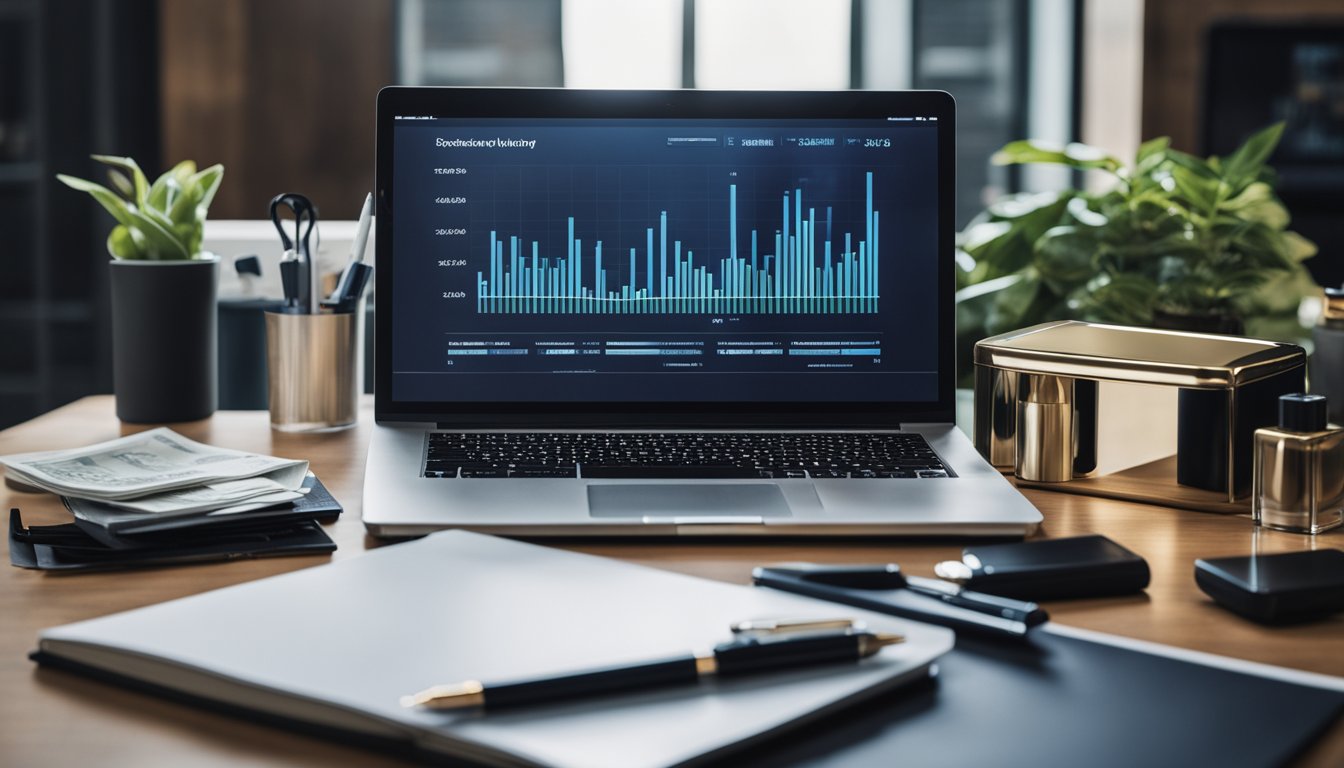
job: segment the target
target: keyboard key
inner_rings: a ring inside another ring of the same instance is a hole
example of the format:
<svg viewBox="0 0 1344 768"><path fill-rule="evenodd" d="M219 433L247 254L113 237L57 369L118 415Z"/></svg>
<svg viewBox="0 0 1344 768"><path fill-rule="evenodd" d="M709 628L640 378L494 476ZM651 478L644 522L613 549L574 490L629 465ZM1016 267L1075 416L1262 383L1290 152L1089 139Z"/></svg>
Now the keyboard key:
<svg viewBox="0 0 1344 768"><path fill-rule="evenodd" d="M572 478L577 476L577 468L572 465L567 467L563 466L551 466L513 467L508 469L508 476L512 478L518 477L537 478L558 478L567 477Z"/></svg>
<svg viewBox="0 0 1344 768"><path fill-rule="evenodd" d="M508 477L508 470L503 468L462 468L460 477L465 478L495 478Z"/></svg>

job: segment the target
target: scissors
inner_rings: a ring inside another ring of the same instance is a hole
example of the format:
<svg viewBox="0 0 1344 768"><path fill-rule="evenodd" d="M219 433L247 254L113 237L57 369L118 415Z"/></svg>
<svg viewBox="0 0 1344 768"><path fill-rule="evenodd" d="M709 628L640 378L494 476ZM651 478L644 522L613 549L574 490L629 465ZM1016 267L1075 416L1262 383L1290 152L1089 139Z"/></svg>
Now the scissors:
<svg viewBox="0 0 1344 768"><path fill-rule="evenodd" d="M291 312L316 313L318 296L318 272L309 243L309 239L317 223L318 217L317 207L305 196L297 193L283 193L273 198L270 204L270 217L280 237L284 252L280 269L286 304ZM286 233L283 220L280 215L282 206L289 208L295 219L293 239Z"/></svg>

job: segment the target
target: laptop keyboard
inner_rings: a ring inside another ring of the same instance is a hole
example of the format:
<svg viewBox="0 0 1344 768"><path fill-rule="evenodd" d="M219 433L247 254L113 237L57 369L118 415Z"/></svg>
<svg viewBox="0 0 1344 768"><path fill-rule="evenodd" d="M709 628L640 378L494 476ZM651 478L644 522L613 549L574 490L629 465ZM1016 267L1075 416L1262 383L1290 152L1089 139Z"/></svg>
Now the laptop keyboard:
<svg viewBox="0 0 1344 768"><path fill-rule="evenodd" d="M908 433L471 433L429 432L424 471L426 478L549 478L570 477L624 479L895 478L933 478L950 476L947 468L920 434Z"/></svg>

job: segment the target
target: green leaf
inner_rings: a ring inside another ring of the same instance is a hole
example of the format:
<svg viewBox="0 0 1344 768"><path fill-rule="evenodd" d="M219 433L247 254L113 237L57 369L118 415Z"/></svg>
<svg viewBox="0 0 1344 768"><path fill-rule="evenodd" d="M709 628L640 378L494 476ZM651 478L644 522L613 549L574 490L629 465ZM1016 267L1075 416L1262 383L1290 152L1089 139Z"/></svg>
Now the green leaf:
<svg viewBox="0 0 1344 768"><path fill-rule="evenodd" d="M194 161L190 160L183 160L177 164L167 172L178 182L179 186L185 188L187 185L191 176L197 172L197 167Z"/></svg>
<svg viewBox="0 0 1344 768"><path fill-rule="evenodd" d="M174 224L166 212L150 207L140 208L140 212L154 220L167 229L171 229Z"/></svg>
<svg viewBox="0 0 1344 768"><path fill-rule="evenodd" d="M135 191L132 183L126 175L116 170L111 170L107 173L109 178L118 193L125 199L133 202L135 198Z"/></svg>
<svg viewBox="0 0 1344 768"><path fill-rule="evenodd" d="M1278 144L1286 124L1281 121L1260 131L1252 136L1226 160L1224 175L1232 186L1238 188L1247 182L1256 178Z"/></svg>
<svg viewBox="0 0 1344 768"><path fill-rule="evenodd" d="M1175 183L1178 193L1186 199L1195 208L1202 211L1212 211L1216 206L1220 181L1215 177L1205 177L1182 166L1172 169L1172 178Z"/></svg>
<svg viewBox="0 0 1344 768"><path fill-rule="evenodd" d="M133 210L129 212L135 224L131 225L143 234L147 248L146 258L171 259L188 259L192 256L171 230L152 217L141 211Z"/></svg>
<svg viewBox="0 0 1344 768"><path fill-rule="evenodd" d="M199 211L198 216L203 221L206 217L206 213L214 198L222 181L224 170L223 164L216 164L196 173L192 178L194 182L202 188L202 194L198 203Z"/></svg>
<svg viewBox="0 0 1344 768"><path fill-rule="evenodd" d="M1294 231L1283 231L1281 235L1285 255L1289 261L1298 264L1314 256L1319 252L1316 244Z"/></svg>
<svg viewBox="0 0 1344 768"><path fill-rule="evenodd" d="M1164 136L1155 138L1141 144L1138 150L1136 158L1136 165L1142 166L1145 161L1151 158L1164 156L1166 151L1169 147L1170 141L1169 137Z"/></svg>
<svg viewBox="0 0 1344 768"><path fill-rule="evenodd" d="M958 304L965 303L975 303L984 301L987 297L991 297L998 292L1015 285L1023 279L1023 274L1017 273L976 284L965 289L957 292L955 299Z"/></svg>
<svg viewBox="0 0 1344 768"><path fill-rule="evenodd" d="M1076 193L1071 192L1063 194L1029 194L1017 195L995 204L989 212L992 218L995 211L1013 216L1005 220L982 221L969 227L959 239L959 243L978 263L970 278L975 282L995 278L1022 268L1032 263L1034 242L1050 228L1060 223L1066 207Z"/></svg>
<svg viewBox="0 0 1344 768"><path fill-rule="evenodd" d="M1170 142L1169 137L1164 136L1153 139L1140 145L1137 153L1133 176L1146 184L1152 184L1152 174L1167 161L1167 153Z"/></svg>
<svg viewBox="0 0 1344 768"><path fill-rule="evenodd" d="M1061 195L1057 192L1044 192L1040 193L1021 193L1006 196L988 205L987 212L995 219L1018 219L1048 208L1059 201Z"/></svg>
<svg viewBox="0 0 1344 768"><path fill-rule="evenodd" d="M199 185L190 180L187 185L173 201L166 217L174 224L193 221L197 216L197 209L203 189Z"/></svg>
<svg viewBox="0 0 1344 768"><path fill-rule="evenodd" d="M1228 241L1228 249L1236 261L1231 265L1225 265L1224 271L1231 266L1239 267L1243 264L1266 270L1289 269L1296 263L1292 258L1293 250L1284 234L1259 223L1251 222L1244 222L1225 234Z"/></svg>
<svg viewBox="0 0 1344 768"><path fill-rule="evenodd" d="M1036 242L1034 263L1040 275L1056 293L1068 293L1079 284L1083 283L1097 274L1097 268L1094 259L1098 249L1098 243L1094 233L1082 228L1071 226L1059 226L1049 230Z"/></svg>
<svg viewBox="0 0 1344 768"><path fill-rule="evenodd" d="M1288 225L1290 218L1288 212L1276 198L1271 187L1263 182L1252 182L1236 196L1222 204L1221 209L1233 212L1241 218L1262 223L1275 229L1283 229Z"/></svg>
<svg viewBox="0 0 1344 768"><path fill-rule="evenodd" d="M975 256L991 242L1009 233L1013 228L1011 223L999 221L986 221L971 225L957 236L957 245Z"/></svg>
<svg viewBox="0 0 1344 768"><path fill-rule="evenodd" d="M1075 221L1084 226L1098 228L1106 226L1110 220L1107 216L1090 208L1087 199L1080 197L1076 197L1068 201L1066 208L1069 214Z"/></svg>
<svg viewBox="0 0 1344 768"><path fill-rule="evenodd" d="M978 281L993 278L1016 271L1028 265L1032 257L1032 241L1025 234L1021 227L1013 227L1000 236L983 244L976 250L966 249L977 259L977 268L973 274Z"/></svg>
<svg viewBox="0 0 1344 768"><path fill-rule="evenodd" d="M1165 154L1170 161L1178 168L1182 168L1193 173L1198 176L1207 179L1218 179L1219 175L1210 165L1207 161L1177 150L1168 149Z"/></svg>
<svg viewBox="0 0 1344 768"><path fill-rule="evenodd" d="M991 334L1003 333L1041 321L1030 312L1043 285L1038 277L1029 271L1022 275L1021 279L997 292L986 317L986 330Z"/></svg>
<svg viewBox="0 0 1344 768"><path fill-rule="evenodd" d="M1318 294L1319 290L1307 269L1299 264L1290 270L1273 273L1268 280L1251 292L1237 298L1236 305L1247 315L1271 314L1286 315L1295 319L1302 300L1305 296Z"/></svg>
<svg viewBox="0 0 1344 768"><path fill-rule="evenodd" d="M1076 298L1084 309L1084 316L1095 321L1134 325L1147 325L1151 323L1153 306L1157 285L1153 280L1143 275L1134 273L1119 273L1119 274L1099 276L1084 287Z"/></svg>
<svg viewBox="0 0 1344 768"><path fill-rule="evenodd" d="M134 183L134 191L133 196L128 195L135 204L143 206L148 194L149 185L145 175L136 162L131 158L96 154L91 156L94 160L122 171L129 175Z"/></svg>
<svg viewBox="0 0 1344 768"><path fill-rule="evenodd" d="M170 182L174 182L169 174L164 174L155 180L149 191L146 202L146 206L161 210L167 210L171 204L168 201Z"/></svg>
<svg viewBox="0 0 1344 768"><path fill-rule="evenodd" d="M1060 164L1079 169L1099 169L1114 173L1122 167L1122 162L1098 148L1079 143L1071 143L1062 147L1048 143L1029 140L1022 140L1008 143L991 157L991 162L996 165L1035 163Z"/></svg>
<svg viewBox="0 0 1344 768"><path fill-rule="evenodd" d="M1190 230L1191 213L1186 208L1167 197L1153 195L1143 197L1135 201L1131 209L1130 222L1131 227L1148 238L1157 239L1178 235L1185 236ZM1127 235L1132 238L1132 232Z"/></svg>
<svg viewBox="0 0 1344 768"><path fill-rule="evenodd" d="M111 231L107 239L107 250L114 258L123 259L131 259L142 258L142 255L130 229L123 225L117 225Z"/></svg>
<svg viewBox="0 0 1344 768"><path fill-rule="evenodd" d="M71 188L90 194L96 200L122 225L134 227L134 219L131 214L131 210L125 201L109 189L95 183L62 174L57 174L57 179Z"/></svg>

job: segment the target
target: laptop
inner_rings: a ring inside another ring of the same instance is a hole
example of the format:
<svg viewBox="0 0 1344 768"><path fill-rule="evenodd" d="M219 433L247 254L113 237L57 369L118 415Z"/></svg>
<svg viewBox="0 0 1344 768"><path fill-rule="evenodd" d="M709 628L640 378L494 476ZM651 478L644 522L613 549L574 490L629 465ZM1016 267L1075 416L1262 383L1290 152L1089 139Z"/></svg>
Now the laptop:
<svg viewBox="0 0 1344 768"><path fill-rule="evenodd" d="M618 536L1025 535L1043 518L954 427L953 220L955 112L953 98L942 92L735 92L389 87L377 96L375 422L367 460L362 515L374 536L413 536L448 527L515 536Z"/></svg>

